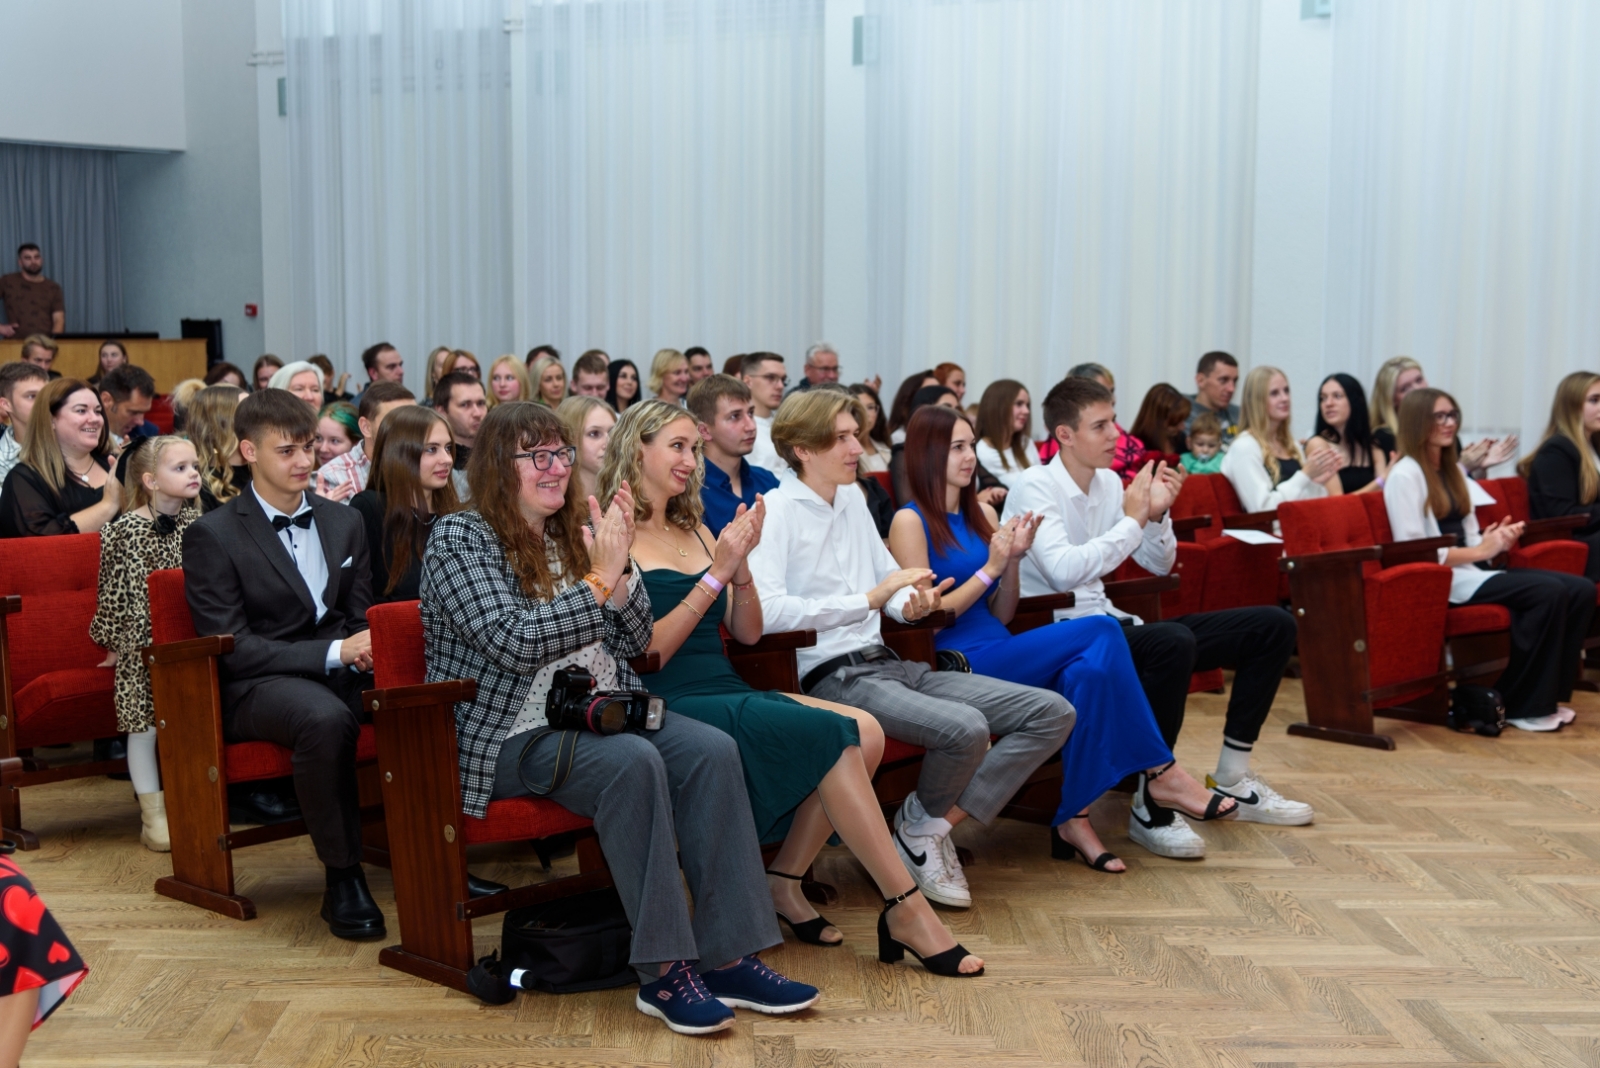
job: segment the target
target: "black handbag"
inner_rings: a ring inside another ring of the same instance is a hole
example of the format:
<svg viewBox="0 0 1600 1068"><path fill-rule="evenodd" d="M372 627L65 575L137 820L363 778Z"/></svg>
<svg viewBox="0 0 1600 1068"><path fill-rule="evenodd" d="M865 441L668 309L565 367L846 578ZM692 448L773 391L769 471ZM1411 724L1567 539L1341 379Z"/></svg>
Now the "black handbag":
<svg viewBox="0 0 1600 1068"><path fill-rule="evenodd" d="M515 975L517 987L559 994L609 989L638 981L629 962L632 932L617 890L609 887L510 911L503 920L500 967L508 979Z"/></svg>
<svg viewBox="0 0 1600 1068"><path fill-rule="evenodd" d="M941 649L936 651L936 671L951 672L972 673L973 670L969 661L965 654L957 650L949 649Z"/></svg>
<svg viewBox="0 0 1600 1068"><path fill-rule="evenodd" d="M1503 696L1498 691L1490 687L1476 684L1460 683L1452 691L1448 723L1450 727L1458 731L1473 732L1486 737L1498 737L1504 729L1506 720Z"/></svg>

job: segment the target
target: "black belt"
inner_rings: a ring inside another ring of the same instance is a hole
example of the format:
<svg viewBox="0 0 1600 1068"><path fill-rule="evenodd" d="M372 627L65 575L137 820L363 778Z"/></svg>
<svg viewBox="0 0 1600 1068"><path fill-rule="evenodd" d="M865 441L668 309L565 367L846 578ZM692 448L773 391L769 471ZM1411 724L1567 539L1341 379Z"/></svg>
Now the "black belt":
<svg viewBox="0 0 1600 1068"><path fill-rule="evenodd" d="M900 658L890 649L881 645L874 645L830 659L812 669L801 679L800 686L802 693L809 694L811 689L829 675L840 668L887 660L896 660Z"/></svg>

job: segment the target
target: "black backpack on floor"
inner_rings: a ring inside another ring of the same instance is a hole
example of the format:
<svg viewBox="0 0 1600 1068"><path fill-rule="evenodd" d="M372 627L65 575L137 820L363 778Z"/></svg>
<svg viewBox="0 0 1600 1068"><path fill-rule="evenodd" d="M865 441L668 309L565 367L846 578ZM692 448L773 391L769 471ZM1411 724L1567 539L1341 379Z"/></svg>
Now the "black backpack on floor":
<svg viewBox="0 0 1600 1068"><path fill-rule="evenodd" d="M609 989L638 981L630 964L631 928L616 890L609 887L509 911L503 919L500 967L508 978L515 969L523 969L518 986L557 994Z"/></svg>
<svg viewBox="0 0 1600 1068"><path fill-rule="evenodd" d="M1498 691L1488 686L1460 682L1452 691L1448 723L1451 728L1465 732L1470 731L1486 737L1498 737L1505 727L1506 719L1503 697Z"/></svg>

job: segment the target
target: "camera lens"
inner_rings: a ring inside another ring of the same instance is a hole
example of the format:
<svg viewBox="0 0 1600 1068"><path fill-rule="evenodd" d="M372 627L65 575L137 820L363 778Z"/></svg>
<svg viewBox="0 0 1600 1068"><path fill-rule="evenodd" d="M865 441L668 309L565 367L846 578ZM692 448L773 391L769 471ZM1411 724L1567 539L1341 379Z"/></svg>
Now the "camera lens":
<svg viewBox="0 0 1600 1068"><path fill-rule="evenodd" d="M588 720L593 731L602 734L614 734L622 732L627 727L628 705L626 701L610 696L596 698L591 704L588 711Z"/></svg>

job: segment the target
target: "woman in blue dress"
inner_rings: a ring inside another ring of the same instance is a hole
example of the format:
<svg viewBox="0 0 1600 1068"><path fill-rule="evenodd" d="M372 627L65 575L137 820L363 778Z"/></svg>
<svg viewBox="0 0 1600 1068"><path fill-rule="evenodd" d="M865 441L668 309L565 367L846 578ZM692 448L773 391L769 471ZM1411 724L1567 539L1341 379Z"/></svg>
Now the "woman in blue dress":
<svg viewBox="0 0 1600 1068"><path fill-rule="evenodd" d="M1065 621L1013 635L1006 629L1018 601L1018 564L1030 546L1039 520L1028 514L1000 524L993 509L977 500L972 478L976 467L975 430L965 416L948 408L919 409L908 426L905 454L913 502L896 513L888 545L901 567L931 567L939 580L954 578L956 585L943 597L943 607L958 614L956 624L939 632L936 646L964 653L974 672L1060 692L1077 710L1076 724L1062 750L1063 788L1051 835L1052 856L1069 861L1077 855L1097 871L1124 872L1124 863L1105 849L1088 820L1087 805L1131 773L1147 772L1152 800L1197 819L1231 816L1231 802L1217 804L1212 793L1177 764L1159 731L1117 620L1105 615Z"/></svg>

